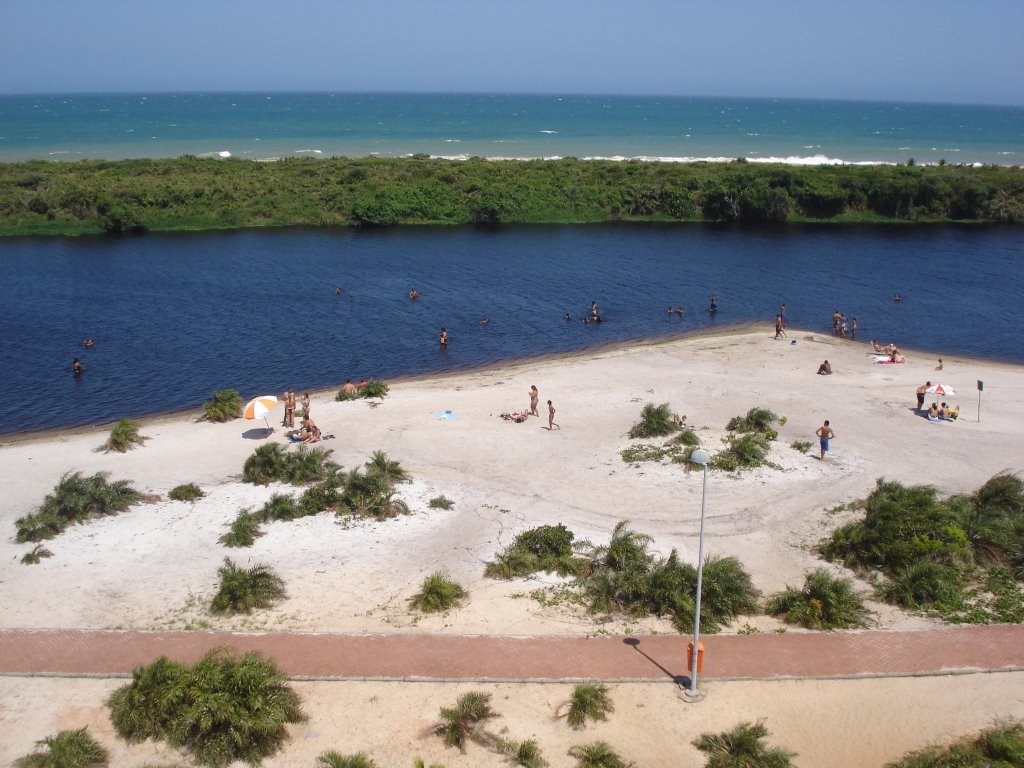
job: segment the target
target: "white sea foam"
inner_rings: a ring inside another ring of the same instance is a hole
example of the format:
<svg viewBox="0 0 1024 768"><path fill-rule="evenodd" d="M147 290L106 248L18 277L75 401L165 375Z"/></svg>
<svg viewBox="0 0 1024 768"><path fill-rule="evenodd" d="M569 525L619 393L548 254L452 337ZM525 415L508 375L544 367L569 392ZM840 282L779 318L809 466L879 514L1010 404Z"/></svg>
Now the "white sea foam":
<svg viewBox="0 0 1024 768"><path fill-rule="evenodd" d="M222 151L217 152L217 155L222 158L226 158L231 157L231 152L226 150L222 150Z"/></svg>
<svg viewBox="0 0 1024 768"><path fill-rule="evenodd" d="M540 130L540 133L547 134L556 134L559 132L555 130Z"/></svg>
<svg viewBox="0 0 1024 768"><path fill-rule="evenodd" d="M294 153L302 153L319 154L317 155L324 153L319 149L303 149L299 150L295 150Z"/></svg>
<svg viewBox="0 0 1024 768"><path fill-rule="evenodd" d="M458 139L445 139L443 140L447 143L458 143L462 140Z"/></svg>

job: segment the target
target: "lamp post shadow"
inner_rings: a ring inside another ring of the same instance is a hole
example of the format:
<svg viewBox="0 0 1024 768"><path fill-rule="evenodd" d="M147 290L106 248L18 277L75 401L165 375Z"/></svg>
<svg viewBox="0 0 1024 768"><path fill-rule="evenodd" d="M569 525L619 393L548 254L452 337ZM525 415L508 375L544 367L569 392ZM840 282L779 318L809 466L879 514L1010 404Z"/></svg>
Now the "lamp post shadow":
<svg viewBox="0 0 1024 768"><path fill-rule="evenodd" d="M628 637L623 640L624 644L631 646L634 650L645 658L668 677L681 687L688 687L690 683L690 678L686 675L675 675L658 661L649 655L639 647L641 641L633 637Z"/></svg>

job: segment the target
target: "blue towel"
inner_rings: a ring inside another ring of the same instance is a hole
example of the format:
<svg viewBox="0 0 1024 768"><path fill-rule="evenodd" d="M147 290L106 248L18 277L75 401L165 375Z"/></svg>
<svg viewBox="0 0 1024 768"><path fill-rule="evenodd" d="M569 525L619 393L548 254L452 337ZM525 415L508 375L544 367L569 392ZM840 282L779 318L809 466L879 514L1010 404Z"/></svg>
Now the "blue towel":
<svg viewBox="0 0 1024 768"><path fill-rule="evenodd" d="M433 414L437 419L442 420L453 420L458 418L458 416L455 412L448 410L444 411L440 411Z"/></svg>

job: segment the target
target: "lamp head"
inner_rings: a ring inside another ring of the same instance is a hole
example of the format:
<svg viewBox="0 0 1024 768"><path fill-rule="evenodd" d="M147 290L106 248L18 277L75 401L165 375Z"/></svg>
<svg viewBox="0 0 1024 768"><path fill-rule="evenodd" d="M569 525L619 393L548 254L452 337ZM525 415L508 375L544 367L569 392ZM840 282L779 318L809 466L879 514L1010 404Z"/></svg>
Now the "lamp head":
<svg viewBox="0 0 1024 768"><path fill-rule="evenodd" d="M706 466L710 460L709 452L702 448L698 448L690 455L690 462Z"/></svg>

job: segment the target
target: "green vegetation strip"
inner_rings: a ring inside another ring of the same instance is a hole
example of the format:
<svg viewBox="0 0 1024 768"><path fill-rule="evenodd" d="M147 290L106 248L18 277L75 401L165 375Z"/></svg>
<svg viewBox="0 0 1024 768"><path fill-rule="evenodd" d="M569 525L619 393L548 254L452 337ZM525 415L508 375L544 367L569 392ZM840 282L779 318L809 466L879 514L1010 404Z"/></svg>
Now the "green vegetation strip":
<svg viewBox="0 0 1024 768"><path fill-rule="evenodd" d="M197 230L279 226L385 226L404 224L584 223L614 221L842 222L1018 222L1024 220L1024 168L995 166L795 166L741 162L692 164L565 159L536 161L446 160L420 156L398 159L372 158L289 159L271 163L183 156L178 158L58 163L43 160L0 164L0 235L69 235L107 232Z"/></svg>

